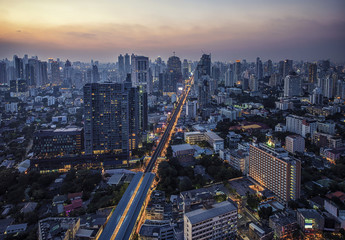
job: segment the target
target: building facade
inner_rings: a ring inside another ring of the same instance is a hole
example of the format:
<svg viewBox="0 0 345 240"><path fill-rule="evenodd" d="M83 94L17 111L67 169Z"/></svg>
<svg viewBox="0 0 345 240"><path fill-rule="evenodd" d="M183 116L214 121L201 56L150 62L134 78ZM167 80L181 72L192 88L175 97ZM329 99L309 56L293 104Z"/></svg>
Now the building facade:
<svg viewBox="0 0 345 240"><path fill-rule="evenodd" d="M250 145L249 156L249 176L259 183L273 192L277 196L279 201L285 203L291 200L297 199L300 197L301 179L301 162L295 158L289 157L287 152L284 149L280 148L271 147L265 144L254 144Z"/></svg>
<svg viewBox="0 0 345 240"><path fill-rule="evenodd" d="M208 209L200 209L189 212L184 215L184 239L188 240L219 239L234 239L236 235L237 229L237 207L233 204L227 201L226 201L212 205L212 207Z"/></svg>

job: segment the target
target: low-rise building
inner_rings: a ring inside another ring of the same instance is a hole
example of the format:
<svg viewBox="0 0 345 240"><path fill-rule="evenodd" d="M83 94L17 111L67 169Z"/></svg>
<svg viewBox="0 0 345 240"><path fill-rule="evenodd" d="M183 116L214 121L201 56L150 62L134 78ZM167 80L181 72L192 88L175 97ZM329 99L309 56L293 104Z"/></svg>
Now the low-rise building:
<svg viewBox="0 0 345 240"><path fill-rule="evenodd" d="M184 135L184 139L186 143L191 144L193 145L198 143L204 141L205 139L204 133L199 131L196 131L192 132L185 132Z"/></svg>
<svg viewBox="0 0 345 240"><path fill-rule="evenodd" d="M211 131L208 131L204 133L205 135L205 139L213 148L215 152L219 152L220 149L224 149L224 139L220 137L215 133Z"/></svg>
<svg viewBox="0 0 345 240"><path fill-rule="evenodd" d="M316 210L314 209L297 209L297 222L303 232L311 232L320 230L322 231L324 227L324 220L323 216Z"/></svg>
<svg viewBox="0 0 345 240"><path fill-rule="evenodd" d="M39 221L38 226L39 240L43 240L58 239L70 240L75 239L76 234L79 229L80 225L80 218L67 218L63 217L61 218L57 218L49 217L51 218L46 218Z"/></svg>
<svg viewBox="0 0 345 240"><path fill-rule="evenodd" d="M270 216L269 221L269 225L273 230L275 235L280 239L287 237L297 230L298 230L298 225L295 217L291 216L285 212L280 212Z"/></svg>
<svg viewBox="0 0 345 240"><path fill-rule="evenodd" d="M182 144L178 145L172 145L171 148L172 146L173 157L176 157L181 165L185 166L193 164L194 156L195 149L189 144Z"/></svg>

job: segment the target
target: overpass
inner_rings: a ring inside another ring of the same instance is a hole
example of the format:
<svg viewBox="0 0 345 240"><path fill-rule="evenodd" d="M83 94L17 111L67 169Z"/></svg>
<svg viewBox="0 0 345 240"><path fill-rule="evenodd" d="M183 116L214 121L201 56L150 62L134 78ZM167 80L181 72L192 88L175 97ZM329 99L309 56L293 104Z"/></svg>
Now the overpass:
<svg viewBox="0 0 345 240"><path fill-rule="evenodd" d="M108 221L102 233L99 238L101 240L121 240L130 239L144 209L145 202L147 202L150 195L150 190L152 190L152 186L155 175L154 173L157 160L168 145L173 131L180 116L183 106L184 105L190 90L190 84L193 80L192 76L186 85L186 86L181 96L165 130L161 138L157 147L145 169L144 173L140 172L136 174L124 194Z"/></svg>

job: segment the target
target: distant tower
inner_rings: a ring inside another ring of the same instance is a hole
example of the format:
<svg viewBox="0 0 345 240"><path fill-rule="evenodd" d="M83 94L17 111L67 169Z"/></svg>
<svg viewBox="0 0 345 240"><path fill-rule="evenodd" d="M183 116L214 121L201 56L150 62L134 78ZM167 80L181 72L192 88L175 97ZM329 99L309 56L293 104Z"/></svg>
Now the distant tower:
<svg viewBox="0 0 345 240"><path fill-rule="evenodd" d="M95 83L96 83L100 81L100 78L97 65L93 65L92 68L92 82Z"/></svg>
<svg viewBox="0 0 345 240"><path fill-rule="evenodd" d="M263 69L262 62L259 57L257 57L256 62L256 79L259 80L263 78Z"/></svg>
<svg viewBox="0 0 345 240"><path fill-rule="evenodd" d="M131 68L130 57L127 52L124 57L124 64L125 70L125 74L127 74L131 73Z"/></svg>
<svg viewBox="0 0 345 240"><path fill-rule="evenodd" d="M52 83L56 85L61 85L60 70L59 63L56 61L52 61L51 64L51 71Z"/></svg>
<svg viewBox="0 0 345 240"><path fill-rule="evenodd" d="M6 84L7 82L7 72L6 63L2 61L1 63L0 61L0 84Z"/></svg>
<svg viewBox="0 0 345 240"><path fill-rule="evenodd" d="M118 66L119 74L121 78L124 78L125 74L125 67L124 58L121 53L118 57ZM121 81L122 82L124 79L121 80Z"/></svg>

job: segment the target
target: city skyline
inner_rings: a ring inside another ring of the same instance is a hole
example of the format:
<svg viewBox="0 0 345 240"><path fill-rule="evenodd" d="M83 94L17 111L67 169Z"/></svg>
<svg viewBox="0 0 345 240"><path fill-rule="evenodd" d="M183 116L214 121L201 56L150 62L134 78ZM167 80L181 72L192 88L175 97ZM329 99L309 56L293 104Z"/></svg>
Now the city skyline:
<svg viewBox="0 0 345 240"><path fill-rule="evenodd" d="M37 55L41 58L58 57L73 60L88 61L92 59L102 62L115 62L118 55L128 52L148 56L153 60L158 56L166 59L174 53L181 58L197 60L202 52L211 53L214 60L227 61L242 59L253 61L259 56L276 61L287 58L291 59L313 61L321 59L330 59L336 62L344 62L344 45L345 35L343 31L345 24L343 13L345 2L340 0L325 1L279 2L266 0L261 2L247 1L240 3L220 0L211 2L207 1L176 1L172 3L148 1L130 1L126 3L116 3L103 0L96 3L81 1L66 2L19 1L1 1L0 20L2 27L0 38L0 58L10 58L15 54L20 56L26 54Z"/></svg>

